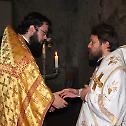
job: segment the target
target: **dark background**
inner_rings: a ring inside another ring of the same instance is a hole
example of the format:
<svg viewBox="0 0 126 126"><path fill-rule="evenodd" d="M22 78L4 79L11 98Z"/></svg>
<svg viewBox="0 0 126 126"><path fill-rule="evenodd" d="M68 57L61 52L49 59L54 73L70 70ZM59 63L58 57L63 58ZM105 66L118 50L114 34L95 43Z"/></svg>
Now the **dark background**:
<svg viewBox="0 0 126 126"><path fill-rule="evenodd" d="M54 71L54 52L57 51L59 56L59 73L57 77L53 79L47 80L46 81L47 84L51 89L54 92L68 87L79 88L83 87L84 84L87 84L94 68L89 67L87 57L87 46L90 34L90 30L92 26L104 21L114 26L119 34L120 45L126 44L126 0L0 0L0 10L1 14L0 19L0 35L2 35L3 30L8 23L16 27L26 14L32 11L37 11L47 16L52 22L52 26L53 32L51 36L52 38L52 43L53 43L52 47L46 47L46 52L47 56L46 61L46 73L49 74ZM76 121L78 116L81 104L81 100L79 99L71 99L73 100L67 99L69 103L69 107L64 109L58 110L53 113L48 113L45 120L47 126L75 126ZM40 63L43 61L39 58Z"/></svg>

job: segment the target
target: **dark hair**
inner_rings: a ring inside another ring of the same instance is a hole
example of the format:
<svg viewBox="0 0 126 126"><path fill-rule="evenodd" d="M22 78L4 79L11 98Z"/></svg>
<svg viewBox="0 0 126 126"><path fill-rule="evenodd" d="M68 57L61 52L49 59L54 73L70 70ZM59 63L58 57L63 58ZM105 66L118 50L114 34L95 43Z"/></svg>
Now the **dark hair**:
<svg viewBox="0 0 126 126"><path fill-rule="evenodd" d="M115 27L113 27L110 25L103 23L98 25L97 25L92 28L91 33L93 35L97 35L99 40L100 40L101 43L103 43L107 41L109 42L110 47L110 51L112 51L116 49L117 47L118 49L119 44L118 40L118 36L114 28Z"/></svg>
<svg viewBox="0 0 126 126"><path fill-rule="evenodd" d="M20 23L16 29L16 32L20 34L25 34L30 26L30 25L34 25L35 27L39 27L45 22L50 26L51 26L51 21L45 16L37 12L32 12L30 13L26 16L24 18L22 22L21 21L21 25ZM49 26L49 32L51 32L51 30Z"/></svg>

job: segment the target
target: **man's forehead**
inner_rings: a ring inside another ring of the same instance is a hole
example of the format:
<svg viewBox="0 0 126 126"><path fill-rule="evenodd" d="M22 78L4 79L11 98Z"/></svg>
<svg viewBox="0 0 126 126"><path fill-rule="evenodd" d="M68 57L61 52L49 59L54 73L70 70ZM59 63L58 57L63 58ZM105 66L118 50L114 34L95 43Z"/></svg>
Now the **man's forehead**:
<svg viewBox="0 0 126 126"><path fill-rule="evenodd" d="M92 35L91 34L90 39L98 39L98 36L96 35Z"/></svg>
<svg viewBox="0 0 126 126"><path fill-rule="evenodd" d="M43 30L48 30L48 26L49 27L47 23L44 23L39 27Z"/></svg>

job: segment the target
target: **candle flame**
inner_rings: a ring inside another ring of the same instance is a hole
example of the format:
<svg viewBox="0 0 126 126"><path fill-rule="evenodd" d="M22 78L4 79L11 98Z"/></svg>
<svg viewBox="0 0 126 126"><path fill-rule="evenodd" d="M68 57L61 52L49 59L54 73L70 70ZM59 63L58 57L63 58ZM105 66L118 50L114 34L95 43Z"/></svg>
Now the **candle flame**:
<svg viewBox="0 0 126 126"><path fill-rule="evenodd" d="M55 56L57 56L57 52L55 52Z"/></svg>

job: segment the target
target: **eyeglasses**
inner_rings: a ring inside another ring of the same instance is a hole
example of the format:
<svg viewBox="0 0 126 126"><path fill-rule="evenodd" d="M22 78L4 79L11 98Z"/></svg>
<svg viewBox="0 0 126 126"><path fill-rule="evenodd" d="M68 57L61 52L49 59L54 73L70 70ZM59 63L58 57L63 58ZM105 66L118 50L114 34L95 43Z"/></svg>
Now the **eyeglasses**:
<svg viewBox="0 0 126 126"><path fill-rule="evenodd" d="M41 29L37 27L36 29L37 31L41 31L42 34L47 36L47 32L46 32Z"/></svg>
<svg viewBox="0 0 126 126"><path fill-rule="evenodd" d="M39 28L38 30L39 30L44 34L42 35L47 35L47 32L46 32Z"/></svg>

